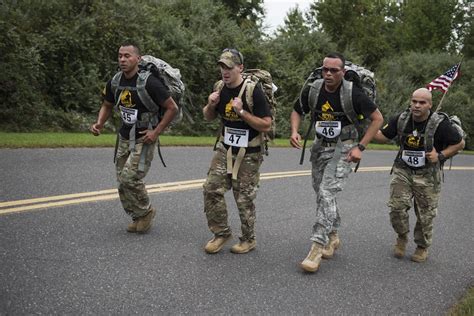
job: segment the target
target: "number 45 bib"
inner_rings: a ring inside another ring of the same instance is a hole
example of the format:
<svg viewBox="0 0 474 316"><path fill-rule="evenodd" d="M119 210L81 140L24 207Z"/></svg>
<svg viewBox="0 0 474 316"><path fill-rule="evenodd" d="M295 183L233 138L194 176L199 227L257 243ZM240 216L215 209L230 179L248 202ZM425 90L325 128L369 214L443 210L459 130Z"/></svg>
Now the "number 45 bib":
<svg viewBox="0 0 474 316"><path fill-rule="evenodd" d="M423 151L417 151L403 150L402 155L402 159L408 166L415 167L421 167L425 166L425 152Z"/></svg>
<svg viewBox="0 0 474 316"><path fill-rule="evenodd" d="M339 136L341 132L341 122L339 121L317 121L315 125L315 129L317 134L326 138L335 138Z"/></svg>
<svg viewBox="0 0 474 316"><path fill-rule="evenodd" d="M123 106L120 106L120 111L123 122L127 124L135 124L137 120L138 114L138 110L136 109L127 108Z"/></svg>

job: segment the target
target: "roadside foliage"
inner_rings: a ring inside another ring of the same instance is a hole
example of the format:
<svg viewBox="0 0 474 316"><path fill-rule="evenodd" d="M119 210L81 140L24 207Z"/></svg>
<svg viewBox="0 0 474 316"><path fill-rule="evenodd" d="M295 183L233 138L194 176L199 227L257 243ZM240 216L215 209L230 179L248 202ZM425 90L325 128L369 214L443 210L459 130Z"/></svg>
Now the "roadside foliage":
<svg viewBox="0 0 474 316"><path fill-rule="evenodd" d="M455 80L443 101L443 111L460 116L467 135L474 135L474 40L473 7L469 0L384 1L354 0L349 1L331 0L314 1L307 12L303 12L296 6L288 12L284 24L272 34L267 34L263 21L265 13L262 0L139 0L132 5L126 0L105 1L97 0L4 0L0 5L0 66L4 73L0 80L0 131L11 132L52 131L85 131L96 118L101 102L100 93L106 82L117 69L117 52L119 44L129 38L141 43L143 53L159 57L180 70L186 85L186 109L193 118L193 124L186 119L167 132L172 135L212 135L219 126L217 122L210 123L204 122L201 111L213 84L220 77L216 60L223 48L236 47L243 53L246 67L269 70L278 89L277 137L289 137L289 116L304 81L311 70L319 66L324 54L333 51L340 51L350 60L374 71L377 85L377 103L386 118L406 108L412 91L427 84L462 59L461 76ZM434 90L434 108L439 102L443 93ZM106 128L114 131L116 120L111 120ZM474 145L468 136L467 147L472 149Z"/></svg>

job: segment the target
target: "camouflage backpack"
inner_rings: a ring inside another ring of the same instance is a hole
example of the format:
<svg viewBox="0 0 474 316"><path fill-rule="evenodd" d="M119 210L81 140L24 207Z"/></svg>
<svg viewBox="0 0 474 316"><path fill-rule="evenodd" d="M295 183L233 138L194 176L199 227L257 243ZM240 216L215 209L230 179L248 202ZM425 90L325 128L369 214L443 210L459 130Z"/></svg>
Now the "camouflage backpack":
<svg viewBox="0 0 474 316"><path fill-rule="evenodd" d="M140 122L135 123L133 128L130 131L130 149L135 148L135 128L144 127L143 125L150 127L158 123L160 119L164 114L164 110L157 104L153 100L146 89L146 85L148 78L152 75L159 79L169 91L171 96L177 105L179 110L177 114L170 124L171 125L178 123L183 118L183 105L182 98L185 90L185 86L181 79L181 75L179 69L171 67L168 63L158 58L148 55L143 55L141 59L136 83L136 87L124 87L120 86L122 71L117 72L111 80L111 89L118 103L120 99L120 94L125 88L136 90L139 98L144 105L152 114L148 116L148 121ZM164 166L166 166L161 153L158 139L158 154ZM116 158L119 134L117 129L117 138L114 156L114 163ZM143 165L141 164L138 170L143 170Z"/></svg>
<svg viewBox="0 0 474 316"><path fill-rule="evenodd" d="M353 108L352 101L352 86L354 85L363 90L366 95L375 103L376 97L376 88L374 76L374 73L363 67L346 60L345 65L345 72L343 84L347 88L345 93L341 94L341 104L344 110L344 113L351 122L355 124L364 126L366 118L356 114ZM302 91L308 84L311 88L310 93L310 98L312 91L313 96L317 99L323 83L322 66L312 71L304 83ZM308 103L312 111L315 109L311 108L316 105L316 99ZM300 101L301 109L304 113L301 101L301 92L299 100ZM359 134L359 138L363 137Z"/></svg>
<svg viewBox="0 0 474 316"><path fill-rule="evenodd" d="M185 89L185 86L181 79L180 70L171 66L166 62L150 55L145 55L141 57L140 67L141 71L149 72L161 80L168 89L172 98L178 106L179 111L171 123L173 125L181 121L183 116L183 97ZM146 103L155 103L150 99L141 99L142 101L146 100ZM160 117L164 114L160 109Z"/></svg>
<svg viewBox="0 0 474 316"><path fill-rule="evenodd" d="M260 133L260 137L262 138L262 145L264 145L264 151L268 156L268 141L272 141L275 137L276 131L276 122L275 120L277 103L274 94L276 87L273 82L271 74L268 71L259 69L248 69L243 72L242 75L246 85L245 96L247 104L251 112L253 112L253 93L256 86L260 84L270 109L272 121L271 130L266 133ZM219 80L214 86L214 91L220 92L224 86L223 80Z"/></svg>
<svg viewBox="0 0 474 316"><path fill-rule="evenodd" d="M341 105L344 113L338 112L333 113L339 115L344 114L354 126L357 133L357 138L361 139L368 127L370 120L356 113L353 107L352 100L352 87L354 85L363 90L366 95L375 103L376 97L376 87L373 72L359 65L346 60L345 65L345 72L341 90ZM312 113L321 89L324 82L322 72L322 67L318 67L311 72L304 84L300 93L299 100L302 113L305 114L302 103L302 92L306 86L310 86L309 99L308 103ZM312 115L312 121L304 138L304 143L300 163L303 164L304 156L304 150L308 138L314 124L314 115Z"/></svg>
<svg viewBox="0 0 474 316"><path fill-rule="evenodd" d="M458 116L455 115L451 116L443 112L433 112L429 118L423 134L424 140L424 151L431 151L434 145L434 136L439 125L442 121L447 120L451 125L457 132L462 139L465 140L467 136L466 132L463 130L461 122ZM411 113L410 108L401 113L397 121L397 135L398 137L397 142L400 147L397 157L400 156L404 146L403 137L410 135L405 132L406 127L411 117ZM449 159L451 164L452 162L453 155Z"/></svg>

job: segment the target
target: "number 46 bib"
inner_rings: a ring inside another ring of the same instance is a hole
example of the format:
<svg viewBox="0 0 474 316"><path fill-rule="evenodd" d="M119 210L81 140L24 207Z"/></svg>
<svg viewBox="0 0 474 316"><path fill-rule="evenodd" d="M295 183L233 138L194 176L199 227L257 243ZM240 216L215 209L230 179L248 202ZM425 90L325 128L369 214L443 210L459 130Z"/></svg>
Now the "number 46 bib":
<svg viewBox="0 0 474 316"><path fill-rule="evenodd" d="M317 134L326 138L335 138L339 136L341 132L341 122L339 121L317 121L315 125L316 132Z"/></svg>

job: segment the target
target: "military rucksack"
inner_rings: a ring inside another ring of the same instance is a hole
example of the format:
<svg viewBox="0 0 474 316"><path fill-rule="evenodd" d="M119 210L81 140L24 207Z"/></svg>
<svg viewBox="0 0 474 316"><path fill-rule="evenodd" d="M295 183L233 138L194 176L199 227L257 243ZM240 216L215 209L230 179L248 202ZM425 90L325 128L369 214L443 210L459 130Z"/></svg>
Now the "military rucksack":
<svg viewBox="0 0 474 316"><path fill-rule="evenodd" d="M245 98L251 112L253 112L253 93L256 86L260 85L270 109L272 122L270 131L266 133L261 133L262 143L265 147L264 150L265 154L268 154L268 141L272 141L275 137L276 131L276 119L275 121L277 104L274 93L277 89L273 82L271 74L268 71L260 69L248 69L243 72L242 76L245 82ZM214 84L214 91L220 92L224 86L223 80L220 80Z"/></svg>
<svg viewBox="0 0 474 316"><path fill-rule="evenodd" d="M183 118L183 104L182 100L185 89L185 85L181 80L181 75L179 69L171 67L168 63L158 58L148 55L143 55L140 60L138 75L136 86L137 94L141 101L150 112L155 113L162 117L164 113L160 106L156 104L145 89L147 81L150 75L157 77L165 86L178 107L179 111L171 123L172 124L178 123ZM119 86L122 73L120 70L113 76L111 83L111 88L117 101L122 88Z"/></svg>
<svg viewBox="0 0 474 316"><path fill-rule="evenodd" d="M334 112L333 115L345 115L354 126L359 140L362 138L370 123L370 120L355 112L352 102L352 87L354 85L361 89L367 96L371 100L375 103L376 97L376 87L373 72L359 65L353 63L349 61L345 61L345 72L341 89L341 105L344 112ZM322 67L318 67L312 71L306 80L301 90L299 98L299 102L303 115L305 115L302 103L302 93L306 86L310 86L308 105L312 113L315 109L313 108L316 106L320 91L323 86L324 81L322 73ZM304 150L307 140L315 122L314 121L315 115L312 115L311 122L307 132L304 138L304 143L300 163L302 165L304 158Z"/></svg>
<svg viewBox="0 0 474 316"><path fill-rule="evenodd" d="M461 137L463 139L465 139L467 135L465 131L463 130L461 122L458 116L455 115L451 116L443 112L433 112L429 118L422 136L424 137L424 150L427 152L431 151L434 145L434 136L439 125L442 121L447 120L451 124ZM403 149L403 137L405 137L409 134L405 133L406 127L411 117L411 113L410 109L408 109L402 113L401 113L397 121L397 134L398 138L397 142L400 147L399 154Z"/></svg>
<svg viewBox="0 0 474 316"><path fill-rule="evenodd" d="M140 60L136 87L121 87L120 83L122 71L117 72L111 80L111 89L118 104L121 92L124 88L136 90L140 100L144 105L153 115L143 117L148 117L148 121L136 122L130 131L130 149L134 148L135 144L135 128L140 128L146 126L150 127L156 125L164 114L164 110L157 104L153 100L146 89L146 84L149 77L154 76L160 80L168 90L171 96L177 105L179 110L177 114L170 124L171 125L178 123L183 118L183 95L185 90L185 86L181 79L181 75L179 69L171 67L168 63L158 58L148 55L143 55ZM161 153L158 138L158 154L164 166L166 166ZM114 156L115 163L118 143L118 130ZM142 162L139 166L139 171L144 168Z"/></svg>
<svg viewBox="0 0 474 316"><path fill-rule="evenodd" d="M376 87L374 77L374 73L367 69L361 66L346 60L345 65L345 71L343 83L343 87L347 90L341 94L341 104L344 110L344 113L352 124L362 124L365 119L359 115L357 115L353 108L352 101L352 86L354 85L363 90L366 95L375 103L376 97ZM314 102L307 102L312 112L316 104L319 93L323 83L322 67L318 67L311 72L304 84L301 93L305 87L309 85L311 87L310 92L310 97L311 99L311 92L316 99L311 100ZM302 94L300 93L299 100L302 112L304 113L301 101Z"/></svg>

